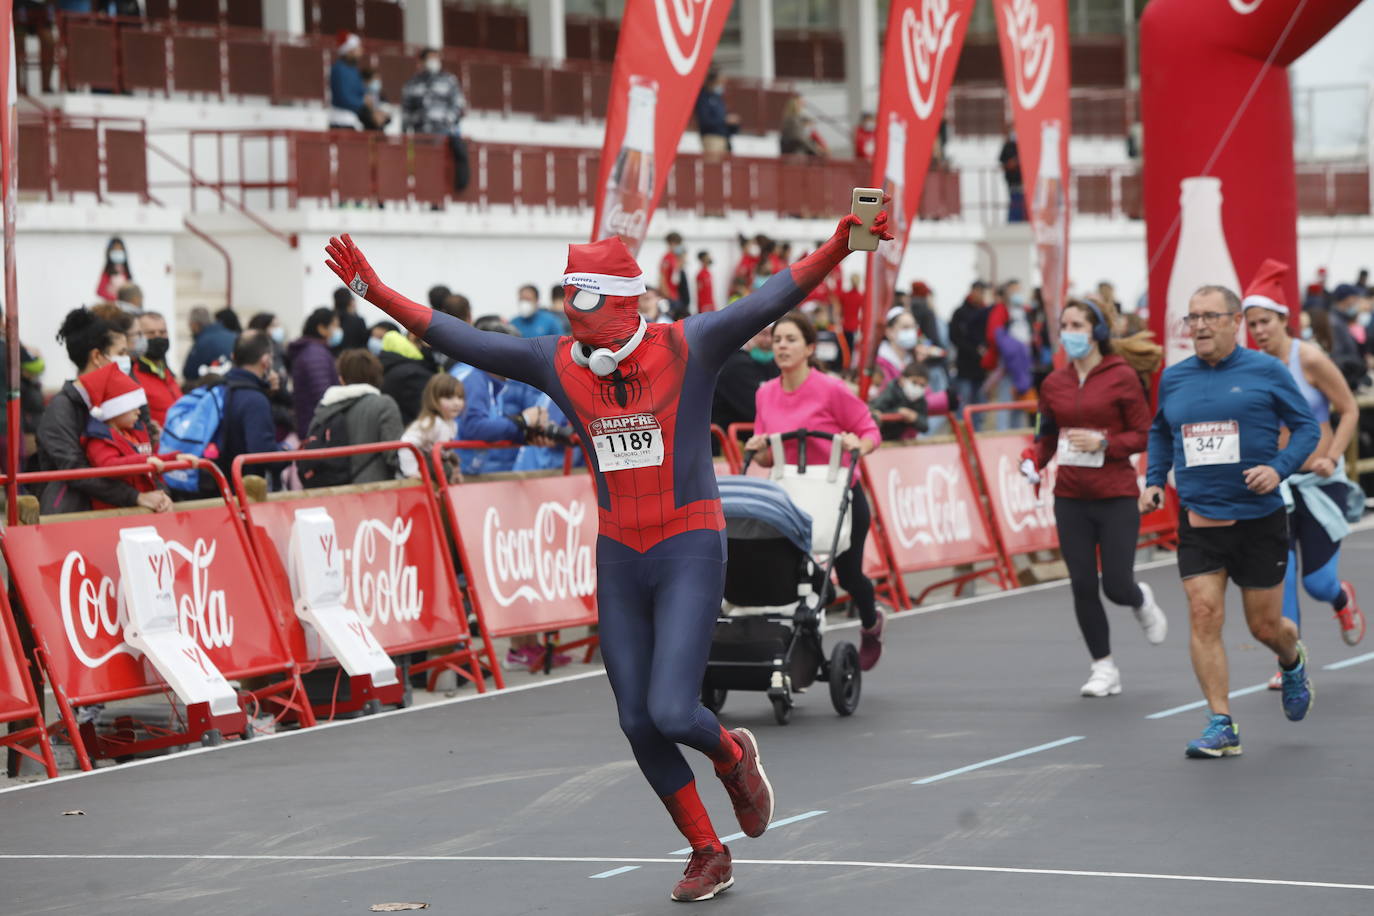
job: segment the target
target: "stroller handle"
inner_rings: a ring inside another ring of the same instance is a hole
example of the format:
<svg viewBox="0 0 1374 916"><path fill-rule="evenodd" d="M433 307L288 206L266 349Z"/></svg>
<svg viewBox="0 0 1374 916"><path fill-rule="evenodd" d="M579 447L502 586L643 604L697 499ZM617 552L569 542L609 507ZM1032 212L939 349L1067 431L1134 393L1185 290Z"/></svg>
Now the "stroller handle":
<svg viewBox="0 0 1374 916"><path fill-rule="evenodd" d="M823 431L802 428L779 434L781 442L798 441L798 470L804 474L807 467L807 443L812 438L821 439L828 443L833 441L837 434ZM859 449L850 449L848 453L850 458L849 477L851 483L861 454ZM758 450L754 449L746 449L743 454L742 474L746 474Z"/></svg>

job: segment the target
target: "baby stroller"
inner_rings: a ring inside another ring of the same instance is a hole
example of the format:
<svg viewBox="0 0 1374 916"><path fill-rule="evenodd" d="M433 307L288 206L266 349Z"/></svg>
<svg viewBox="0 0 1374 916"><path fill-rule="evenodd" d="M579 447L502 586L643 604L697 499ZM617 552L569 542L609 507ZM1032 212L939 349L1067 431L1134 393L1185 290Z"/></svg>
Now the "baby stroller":
<svg viewBox="0 0 1374 916"><path fill-rule="evenodd" d="M848 548L850 539L849 504L857 453L847 471L840 468L841 437L812 431L800 430L769 437L774 460L769 479L744 476L723 477L719 483L726 524L728 549L723 608L715 629L702 689L703 703L715 713L722 708L729 690L766 691L779 724L788 724L794 703L793 692L803 692L817 680L827 681L833 706L841 717L853 714L862 694L858 651L851 642L838 642L827 660L823 647L824 611L832 596L831 574L835 557ZM833 441L829 463L818 467L807 465L806 446L811 437ZM798 465L789 467L784 461L783 442L798 441ZM745 452L743 469L746 473L754 452Z"/></svg>

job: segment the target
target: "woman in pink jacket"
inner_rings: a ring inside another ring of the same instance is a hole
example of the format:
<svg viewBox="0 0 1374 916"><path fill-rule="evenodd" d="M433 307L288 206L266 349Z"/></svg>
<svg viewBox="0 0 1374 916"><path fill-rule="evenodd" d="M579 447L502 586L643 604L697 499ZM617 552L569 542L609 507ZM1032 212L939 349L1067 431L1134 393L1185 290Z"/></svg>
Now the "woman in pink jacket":
<svg viewBox="0 0 1374 916"><path fill-rule="evenodd" d="M817 338L815 328L804 314L794 310L776 322L773 332L773 355L782 375L761 385L756 394L755 435L746 442L746 449L754 450L761 466L772 465L772 454L767 445L767 435L801 429L842 435L845 466L849 464L848 452L857 449L862 455L871 452L880 441L879 430L869 410L843 381L815 368L814 355ZM862 571L865 543L872 515L864 492L856 480L850 505L851 537L849 549L835 559L835 569L841 586L850 594L861 616L860 667L867 671L877 663L882 651L883 614L876 608L874 587ZM807 452L817 464L829 461L830 445L822 440L811 440ZM784 455L789 462L797 461L797 444L789 441Z"/></svg>

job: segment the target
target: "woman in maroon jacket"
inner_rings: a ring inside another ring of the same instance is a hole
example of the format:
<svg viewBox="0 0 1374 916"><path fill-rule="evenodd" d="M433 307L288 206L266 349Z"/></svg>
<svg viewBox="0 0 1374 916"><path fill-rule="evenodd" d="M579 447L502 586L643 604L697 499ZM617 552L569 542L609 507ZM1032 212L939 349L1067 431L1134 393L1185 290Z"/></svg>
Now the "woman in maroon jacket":
<svg viewBox="0 0 1374 916"><path fill-rule="evenodd" d="M1070 575L1076 616L1093 661L1090 678L1081 689L1082 695L1101 697L1121 693L1121 677L1111 655L1108 622L1099 593L1098 552L1101 558L1101 589L1114 604L1131 607L1151 644L1161 643L1168 625L1147 584L1135 582L1133 564L1139 529L1139 485L1129 456L1145 451L1151 416L1141 377L1157 368L1161 349L1144 339L1111 340L1109 316L1094 303L1073 301L1062 309L1060 339L1071 362L1047 376L1041 387L1036 447L1023 452L1022 472L1038 487L1038 471L1058 455L1055 489L1055 512L1061 550Z"/></svg>

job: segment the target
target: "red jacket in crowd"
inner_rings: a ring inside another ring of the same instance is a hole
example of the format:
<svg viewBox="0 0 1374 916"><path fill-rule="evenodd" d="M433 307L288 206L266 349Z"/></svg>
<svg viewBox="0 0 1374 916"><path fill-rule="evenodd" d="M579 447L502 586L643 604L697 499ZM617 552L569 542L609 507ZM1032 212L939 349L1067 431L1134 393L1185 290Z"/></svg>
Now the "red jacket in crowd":
<svg viewBox="0 0 1374 916"><path fill-rule="evenodd" d="M133 378L146 393L150 417L160 427L164 426L166 414L171 405L181 397L183 393L173 373L164 365L160 367L141 357L133 363Z"/></svg>
<svg viewBox="0 0 1374 916"><path fill-rule="evenodd" d="M698 312L705 312L714 311L716 307L713 280L710 269L703 266L696 275L696 303Z"/></svg>
<svg viewBox="0 0 1374 916"><path fill-rule="evenodd" d="M1071 363L1050 373L1041 386L1039 402L1040 418L1036 444L1036 466L1041 469L1056 455L1059 437L1071 429L1084 429L1105 434L1108 440L1102 468L1059 465L1054 492L1057 497L1076 499L1136 498L1140 492L1136 473L1129 460L1130 455L1145 451L1152 417L1140 378L1119 355L1108 355L1091 370L1081 385L1077 370Z"/></svg>

